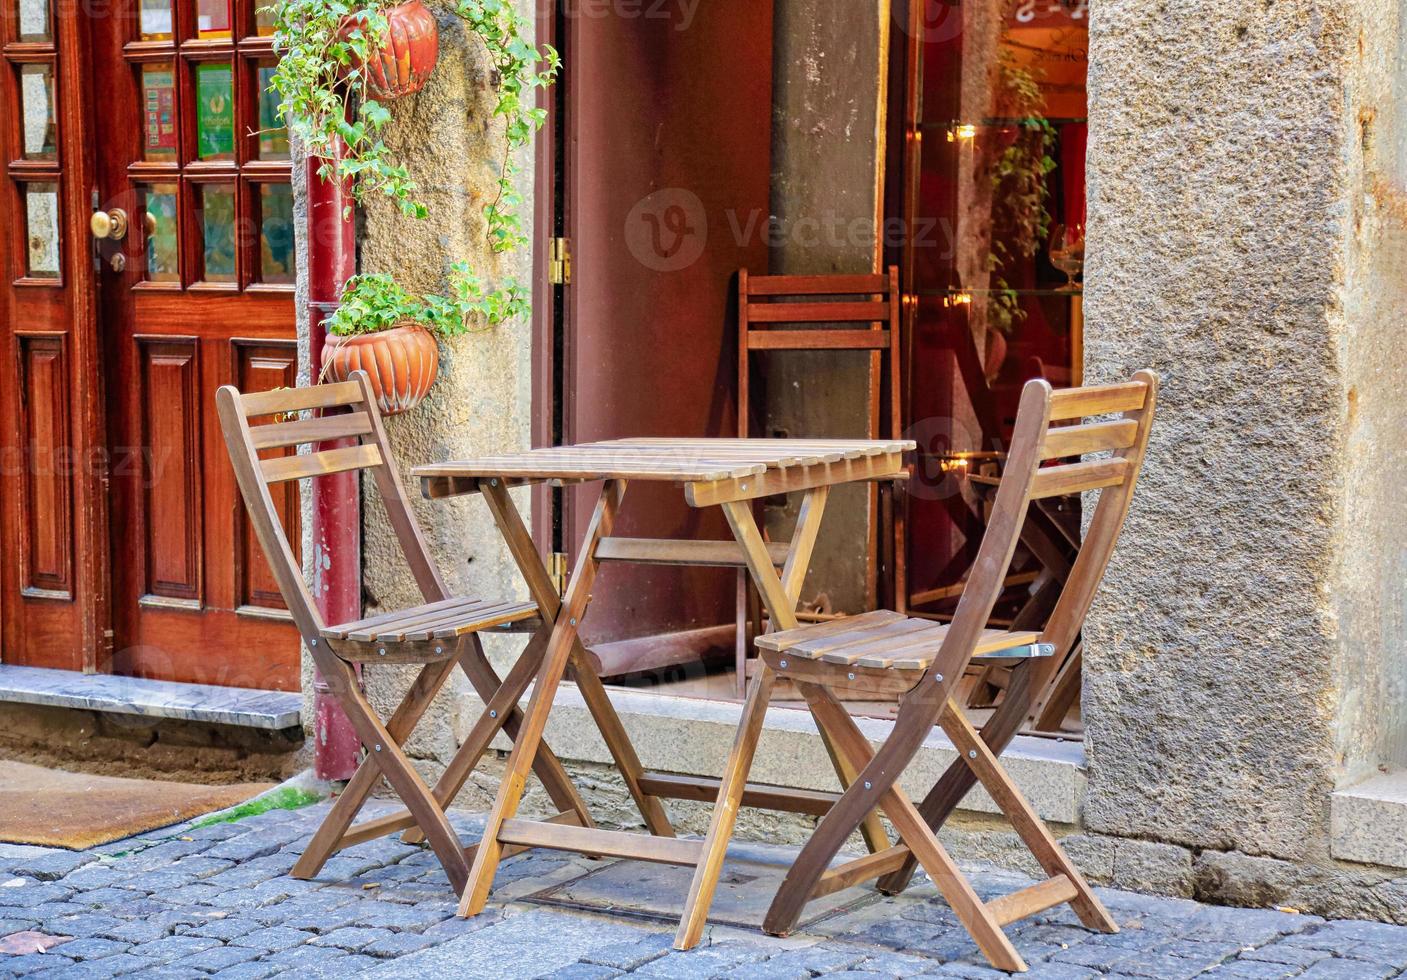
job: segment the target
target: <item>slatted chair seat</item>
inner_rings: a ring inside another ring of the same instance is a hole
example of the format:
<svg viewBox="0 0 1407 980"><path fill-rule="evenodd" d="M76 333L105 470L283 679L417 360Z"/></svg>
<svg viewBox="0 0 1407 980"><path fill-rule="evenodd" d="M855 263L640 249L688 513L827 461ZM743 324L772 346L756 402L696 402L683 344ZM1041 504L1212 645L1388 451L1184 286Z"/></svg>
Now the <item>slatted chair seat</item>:
<svg viewBox="0 0 1407 980"><path fill-rule="evenodd" d="M401 643L451 639L485 630L512 627L516 631L533 631L541 625L537 604L530 602L508 602L461 598L451 599L384 614L350 623L324 627L320 633L326 639L371 644Z"/></svg>
<svg viewBox="0 0 1407 980"><path fill-rule="evenodd" d="M759 637L755 643L759 649L786 654L793 659L813 660L832 664L882 670L926 670L938 653L951 627L925 619L906 617L894 611L880 610ZM1040 642L1040 633L1033 631L1008 631L989 629L980 634L973 656L974 660L1024 659L1051 656L1054 651L1053 645Z"/></svg>

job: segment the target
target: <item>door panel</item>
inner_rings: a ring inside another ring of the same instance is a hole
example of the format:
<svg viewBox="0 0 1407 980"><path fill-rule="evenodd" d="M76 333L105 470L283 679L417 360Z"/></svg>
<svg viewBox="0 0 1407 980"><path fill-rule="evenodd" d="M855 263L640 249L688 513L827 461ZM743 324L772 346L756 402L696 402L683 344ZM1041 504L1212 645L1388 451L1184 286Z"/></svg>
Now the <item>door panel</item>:
<svg viewBox="0 0 1407 980"><path fill-rule="evenodd" d="M281 610L287 608L244 509L240 506L236 511L235 561L238 583L237 605L248 610ZM298 369L296 342L250 342L235 340L233 344L234 367L237 378L236 385L242 392L296 386ZM283 525L288 531L290 541L296 542L301 539L298 484L290 482L269 487ZM282 454L292 454L295 450L290 448Z"/></svg>
<svg viewBox="0 0 1407 980"><path fill-rule="evenodd" d="M141 373L139 404L141 443L145 466L141 520L145 530L144 554L146 559L144 597L165 598L199 605L202 598L201 580L203 515L200 470L200 390L196 339L164 339L135 337L137 360Z"/></svg>
<svg viewBox="0 0 1407 980"><path fill-rule="evenodd" d="M87 44L82 5L17 0L0 20L0 148L7 171L0 188L0 470L0 648L6 663L80 670L105 669L108 659L104 589L107 557L103 483L101 389L95 382L98 361L92 271L87 230L91 167L82 121L87 117Z"/></svg>
<svg viewBox="0 0 1407 980"><path fill-rule="evenodd" d="M68 373L62 336L18 336L21 445L27 447L29 456L20 497L19 527L25 542L21 578L22 590L29 595L44 594L56 599L72 600L72 508L70 475L63 463L68 444L70 426Z"/></svg>
<svg viewBox="0 0 1407 980"><path fill-rule="evenodd" d="M297 384L293 294L295 274L288 140L275 130L277 98L265 94L274 57L267 25L256 17L254 0L174 0L171 7L147 0L136 17L136 0L122 0L128 14L93 21L98 77L111 81L109 101L95 131L102 153L98 181L103 209L119 207L131 214L130 232L123 240L101 242L101 282L109 389L108 437L133 463L113 475L115 671L178 681L296 690L299 682L298 640L261 555L253 544L214 412L214 392L225 383L250 391ZM298 487L289 484L280 499L292 541L297 541Z"/></svg>
<svg viewBox="0 0 1407 980"><path fill-rule="evenodd" d="M751 0L710 0L687 14L680 5L655 5L645 17L601 15L567 4L566 227L573 249L573 284L566 289L563 378L563 438L573 443L631 436L736 436L735 382L736 368L735 274L742 267L767 271L772 89L772 5ZM606 568L584 631L592 643L732 623L735 579L727 570L615 566ZM729 538L721 514L688 509L676 487L641 483L629 487L617 532L625 535ZM577 547L591 513L587 491L567 492L566 546Z"/></svg>

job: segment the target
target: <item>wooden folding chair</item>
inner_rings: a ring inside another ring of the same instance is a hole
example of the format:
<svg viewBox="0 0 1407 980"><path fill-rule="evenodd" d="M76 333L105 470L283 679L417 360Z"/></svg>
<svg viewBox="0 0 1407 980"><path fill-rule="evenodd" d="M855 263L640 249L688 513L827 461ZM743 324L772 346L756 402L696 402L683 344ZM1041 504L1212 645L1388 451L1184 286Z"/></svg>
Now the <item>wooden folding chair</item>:
<svg viewBox="0 0 1407 980"><path fill-rule="evenodd" d="M320 672L357 731L367 755L293 869L293 877L313 878L335 850L406 829L408 839L428 839L457 893L463 891L471 859L444 814L500 729L516 740L522 716L517 704L538 668L547 641L537 603L451 597L411 510L365 372L357 372L352 381L305 388L242 394L230 385L219 389L216 400L227 447L250 520L297 627ZM324 625L275 509L270 485L354 470L371 471L387 515L426 604L349 623ZM405 754L403 744L457 665L463 670L487 707L433 790L422 779ZM356 664L424 664L395 713L383 722L359 687ZM556 758L544 745L535 756L535 770L560 813L555 820L593 827L585 805ZM503 681L484 656L478 633L489 630L538 633ZM353 826L354 818L383 776L407 809ZM310 444L314 452L294 455L294 447Z"/></svg>
<svg viewBox="0 0 1407 980"><path fill-rule="evenodd" d="M739 331L738 336L738 436L745 439L752 435L754 374L759 355L772 351L844 351L868 354L869 394L863 438L899 440L903 431L901 356L902 293L897 265L880 274L754 275L744 268L738 274ZM869 540L866 590L872 597L890 590L901 609L907 602L904 506L894 495L903 491L900 483L880 483L869 486L870 510L880 529ZM748 644L745 572L739 571L737 675L740 693L746 684Z"/></svg>
<svg viewBox="0 0 1407 980"><path fill-rule="evenodd" d="M1003 926L1067 902L1086 926L1111 933L1118 929L1081 875L1003 769L998 759L1028 715L1033 700L1074 644L1124 522L1141 465L1155 408L1157 380L1152 371L1141 371L1128 384L1054 391L1044 379L1030 382L1024 390L1010 454L974 568L950 625L883 610L759 637L757 644L766 669L795 681L825 737L859 773L821 822L787 875L768 912L763 928L776 935L789 933L809 900L884 875L879 887L892 895L905 887L916 863L921 864L989 960L1000 969L1022 972L1027 967L1003 931ZM987 629L1032 500L1091 490L1101 491L1084 544L1043 631ZM979 780L1050 877L1031 887L983 904L938 840L935 832ZM1016 664L1004 701L979 735L953 699L959 680L974 659ZM935 724L942 725L960 756L917 807L897 784ZM884 692L902 698L892 734L876 753L831 691ZM877 806L887 815L900 837L899 844L836 867L831 864L842 845ZM744 781L759 727L752 716L766 710L766 682L756 705L750 702L739 729L738 770L723 777L725 784ZM1051 423L1106 415L1111 419L1060 427ZM1107 452L1110 456L1085 460L1076 457Z"/></svg>

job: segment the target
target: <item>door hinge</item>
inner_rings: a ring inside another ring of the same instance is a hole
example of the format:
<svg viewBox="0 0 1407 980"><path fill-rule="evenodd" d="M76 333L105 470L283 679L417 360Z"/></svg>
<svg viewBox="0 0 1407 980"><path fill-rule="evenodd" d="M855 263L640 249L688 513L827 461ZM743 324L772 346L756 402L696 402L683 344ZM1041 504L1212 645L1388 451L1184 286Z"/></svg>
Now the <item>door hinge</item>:
<svg viewBox="0 0 1407 980"><path fill-rule="evenodd" d="M551 283L555 285L570 285L572 281L572 262L571 258L569 240L565 238L558 237L552 239L550 245L550 255L549 278Z"/></svg>
<svg viewBox="0 0 1407 980"><path fill-rule="evenodd" d="M565 595L566 585L568 562L566 553L555 552L551 554L550 574L554 588L559 596Z"/></svg>

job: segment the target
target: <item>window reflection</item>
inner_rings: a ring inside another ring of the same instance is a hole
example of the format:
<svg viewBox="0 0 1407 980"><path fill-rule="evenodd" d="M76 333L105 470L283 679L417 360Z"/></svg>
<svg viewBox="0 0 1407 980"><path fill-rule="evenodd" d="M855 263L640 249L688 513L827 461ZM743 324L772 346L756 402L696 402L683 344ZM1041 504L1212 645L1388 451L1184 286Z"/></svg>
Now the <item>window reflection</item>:
<svg viewBox="0 0 1407 980"><path fill-rule="evenodd" d="M198 221L202 236L203 280L209 282L234 282L236 275L236 233L235 188L233 184L206 184L197 186L196 202Z"/></svg>
<svg viewBox="0 0 1407 980"><path fill-rule="evenodd" d="M20 65L20 92L22 112L23 154L26 159L53 159L57 156L56 143L56 126L54 105L53 66L44 62Z"/></svg>
<svg viewBox="0 0 1407 980"><path fill-rule="evenodd" d="M282 97L271 82L277 65L273 62L262 62L257 67L257 77L259 89L259 158L263 160L290 160L290 150L287 129L278 108Z"/></svg>
<svg viewBox="0 0 1407 980"><path fill-rule="evenodd" d="M146 264L144 279L156 282L179 282L179 250L178 187L173 184L155 184L143 190L143 228Z"/></svg>
<svg viewBox="0 0 1407 980"><path fill-rule="evenodd" d="M175 89L174 74L170 63L144 64L141 69L143 124L143 154L146 160L174 161L177 156L177 125L175 109Z"/></svg>
<svg viewBox="0 0 1407 980"><path fill-rule="evenodd" d="M260 186L260 279L266 283L292 284L296 277L292 188L290 184L267 183Z"/></svg>
<svg viewBox="0 0 1407 980"><path fill-rule="evenodd" d="M57 183L35 183L25 184L26 254L26 274L29 278L48 279L58 279L60 275L60 244L58 190Z"/></svg>
<svg viewBox="0 0 1407 980"><path fill-rule="evenodd" d="M196 66L196 114L198 155L200 159L234 159L235 108L233 93L233 70L229 63L204 63Z"/></svg>
<svg viewBox="0 0 1407 980"><path fill-rule="evenodd" d="M19 40L23 42L52 42L49 6L47 0L17 0L18 12Z"/></svg>

